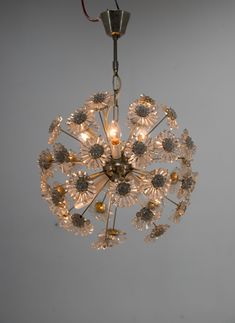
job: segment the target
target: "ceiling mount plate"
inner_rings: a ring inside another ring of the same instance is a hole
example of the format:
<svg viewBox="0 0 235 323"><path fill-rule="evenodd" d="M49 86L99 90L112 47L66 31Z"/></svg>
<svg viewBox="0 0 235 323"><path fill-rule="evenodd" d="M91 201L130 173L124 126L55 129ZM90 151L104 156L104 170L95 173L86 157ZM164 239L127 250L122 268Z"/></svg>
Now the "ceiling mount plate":
<svg viewBox="0 0 235 323"><path fill-rule="evenodd" d="M111 36L109 37L113 37L115 36L120 37L125 34L127 25L130 17L130 13L122 10L106 10L100 14L100 17L102 21L107 35Z"/></svg>

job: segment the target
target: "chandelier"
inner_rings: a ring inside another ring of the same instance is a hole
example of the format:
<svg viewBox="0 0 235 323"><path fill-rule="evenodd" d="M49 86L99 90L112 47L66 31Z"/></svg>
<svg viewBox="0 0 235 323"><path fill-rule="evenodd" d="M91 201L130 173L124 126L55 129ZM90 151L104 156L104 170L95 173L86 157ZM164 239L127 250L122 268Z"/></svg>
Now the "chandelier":
<svg viewBox="0 0 235 323"><path fill-rule="evenodd" d="M117 245L126 239L126 233L117 226L118 208L138 207L137 212L127 211L132 217L131 222L137 230L146 231L144 240L148 243L155 241L167 231L170 225L164 222L160 223L167 203L173 207L167 218L174 223L178 223L184 215L190 202L190 197L196 182L197 173L193 171L191 165L196 147L186 128L179 135L176 111L170 106L159 104L149 96L143 94L129 105L127 114L129 135L126 140L122 140L121 127L119 120L119 105L118 100L121 88L117 50L118 39L125 33L130 14L125 11L120 10L116 1L117 10L109 10L102 12L99 18L90 18L82 1L84 13L90 21L102 21L106 32L113 40L113 88L112 92L101 91L90 96L83 105L70 114L65 121L64 127L61 115L54 119L49 128L49 136L48 143L53 148L43 150L39 156L38 162L41 172L41 195L48 202L50 210L56 217L61 228L80 236L88 236L94 232L93 222L100 221L105 229L99 233L96 241L91 244L94 249L105 249ZM59 135L67 135L78 143L78 152L68 149L61 143L57 141ZM164 124L166 129L159 130Z"/></svg>

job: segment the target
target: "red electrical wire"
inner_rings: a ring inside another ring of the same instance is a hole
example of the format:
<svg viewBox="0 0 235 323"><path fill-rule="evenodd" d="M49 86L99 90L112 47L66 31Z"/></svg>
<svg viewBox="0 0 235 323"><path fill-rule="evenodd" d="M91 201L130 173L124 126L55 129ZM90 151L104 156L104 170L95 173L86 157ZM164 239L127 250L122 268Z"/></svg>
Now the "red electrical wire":
<svg viewBox="0 0 235 323"><path fill-rule="evenodd" d="M90 17L86 9L85 5L84 0L81 0L82 7L84 14L89 21L94 22L99 22L100 20L100 18L98 17L94 18Z"/></svg>
<svg viewBox="0 0 235 323"><path fill-rule="evenodd" d="M98 17L90 17L86 9L85 3L84 0L81 0L81 3L84 14L89 21L94 22L99 22L100 20L100 18ZM114 0L116 5L117 10L120 10L117 0Z"/></svg>

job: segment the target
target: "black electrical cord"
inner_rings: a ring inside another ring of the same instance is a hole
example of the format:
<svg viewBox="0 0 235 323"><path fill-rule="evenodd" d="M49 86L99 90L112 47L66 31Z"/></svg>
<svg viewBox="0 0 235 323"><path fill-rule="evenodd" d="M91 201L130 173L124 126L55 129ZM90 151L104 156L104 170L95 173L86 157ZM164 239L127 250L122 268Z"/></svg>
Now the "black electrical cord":
<svg viewBox="0 0 235 323"><path fill-rule="evenodd" d="M115 0L115 2L117 10L120 10L117 0Z"/></svg>
<svg viewBox="0 0 235 323"><path fill-rule="evenodd" d="M99 22L100 20L100 18L98 17L90 17L86 9L85 3L84 0L81 0L81 4L82 6L83 12L87 19L92 22ZM115 3L117 10L120 10L117 0L113 0L115 1Z"/></svg>

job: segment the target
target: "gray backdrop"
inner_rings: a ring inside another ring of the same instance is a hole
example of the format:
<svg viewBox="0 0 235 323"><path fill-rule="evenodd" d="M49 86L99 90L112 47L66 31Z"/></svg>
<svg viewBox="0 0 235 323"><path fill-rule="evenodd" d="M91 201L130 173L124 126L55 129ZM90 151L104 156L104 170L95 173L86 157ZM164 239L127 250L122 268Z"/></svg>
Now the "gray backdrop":
<svg viewBox="0 0 235 323"><path fill-rule="evenodd" d="M143 242L143 234L135 231L130 224L132 210L123 210L120 216L120 226L128 231L128 239L125 244L106 252L97 252L89 248L95 236L85 239L73 236L55 227L55 220L40 197L39 174L36 161L39 152L47 146L47 135L48 123L59 113L65 117L95 91L111 89L112 42L104 33L102 25L89 23L82 14L79 0L2 0L0 6L0 89L1 125L0 129L1 159L1 203L0 248L1 252L0 323L63 323L118 323L122 322L151 323L235 323L234 238L234 129L235 21L235 1L152 0L144 1L120 1L120 6L133 14L126 35L119 41L120 72L123 82L121 101L121 119L124 127L128 104L143 92L154 97L161 102L171 104L177 111L182 129L187 126L199 148L193 167L200 172L199 182L194 194L191 206L180 225L173 225L167 234L154 245L147 247ZM86 1L91 15L114 7L112 0Z"/></svg>

